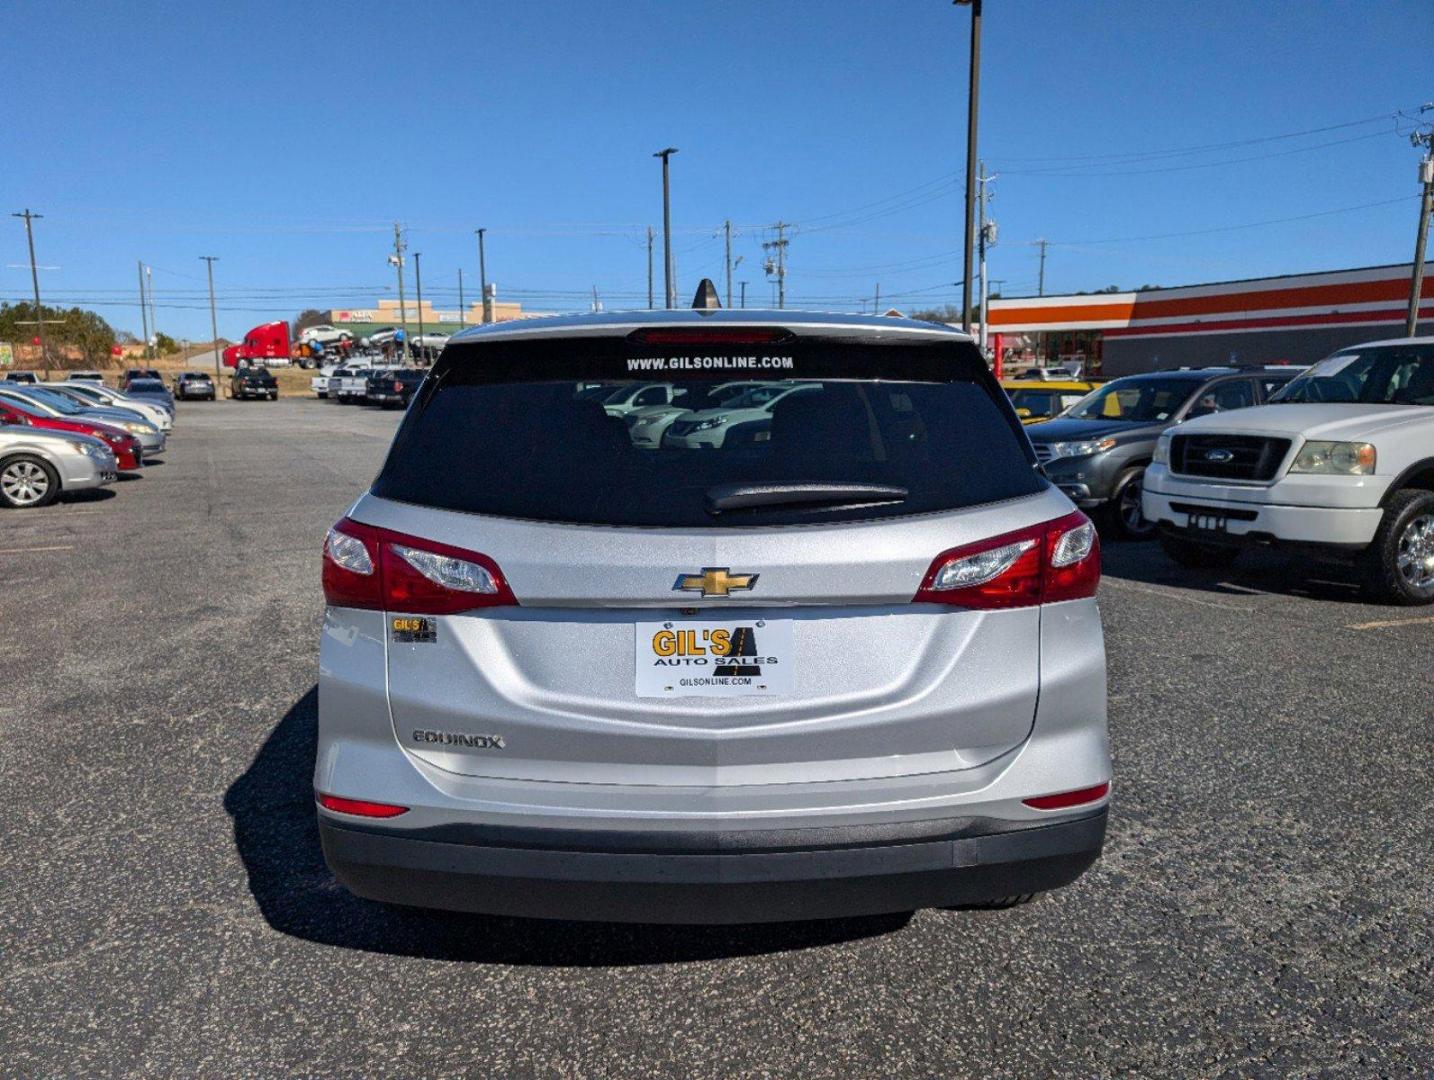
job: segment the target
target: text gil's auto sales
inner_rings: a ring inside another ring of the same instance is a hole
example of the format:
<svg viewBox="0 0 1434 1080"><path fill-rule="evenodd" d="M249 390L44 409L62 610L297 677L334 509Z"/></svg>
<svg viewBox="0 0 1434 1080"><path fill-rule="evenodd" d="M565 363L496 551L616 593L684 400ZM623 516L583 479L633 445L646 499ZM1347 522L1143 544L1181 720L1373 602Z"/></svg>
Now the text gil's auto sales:
<svg viewBox="0 0 1434 1080"><path fill-rule="evenodd" d="M1153 370L1222 364L1311 363L1339 348L1366 340L1403 335L1410 292L1411 264L1392 265L1128 292L991 299L989 328L991 347L1008 362L1036 359L1052 362L1083 359L1089 370L1111 377ZM1434 295L1434 284L1426 277L1421 294L1420 333L1434 333Z"/></svg>

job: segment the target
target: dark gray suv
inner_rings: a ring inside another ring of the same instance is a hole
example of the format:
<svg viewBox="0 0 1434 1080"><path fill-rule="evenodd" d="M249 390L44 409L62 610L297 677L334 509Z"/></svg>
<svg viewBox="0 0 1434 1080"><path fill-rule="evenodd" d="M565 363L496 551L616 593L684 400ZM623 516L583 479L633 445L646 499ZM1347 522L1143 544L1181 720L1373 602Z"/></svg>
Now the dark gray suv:
<svg viewBox="0 0 1434 1080"><path fill-rule="evenodd" d="M1107 512L1119 534L1132 540L1153 537L1155 527L1141 512L1142 479L1160 433L1187 419L1261 404L1304 369L1292 366L1251 368L1216 367L1167 371L1122 377L1103 386L1058 418L1026 428L1045 473L1082 509Z"/></svg>

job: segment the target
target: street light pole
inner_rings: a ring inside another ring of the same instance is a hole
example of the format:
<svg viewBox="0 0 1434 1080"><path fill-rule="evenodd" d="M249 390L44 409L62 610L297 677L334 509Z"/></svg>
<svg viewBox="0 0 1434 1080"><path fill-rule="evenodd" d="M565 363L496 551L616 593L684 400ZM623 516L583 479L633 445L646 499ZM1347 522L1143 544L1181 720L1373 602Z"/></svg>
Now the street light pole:
<svg viewBox="0 0 1434 1080"><path fill-rule="evenodd" d="M218 257L206 256L199 257L207 263L208 284L211 315L211 326L215 376L215 387L219 385L221 369L217 332L217 320L215 302L213 271L213 262L218 260Z"/></svg>
<svg viewBox="0 0 1434 1080"><path fill-rule="evenodd" d="M418 355L421 359L422 355L424 331L424 318L421 285L421 252L414 252L416 300L418 308L418 324L419 328ZM410 346L410 355L414 352Z"/></svg>
<svg viewBox="0 0 1434 1080"><path fill-rule="evenodd" d="M672 282L671 229L670 214L670 156L678 151L677 148L669 147L655 153L653 156L661 158L662 164L664 260L665 306L669 310L675 306Z"/></svg>
<svg viewBox="0 0 1434 1080"><path fill-rule="evenodd" d="M982 0L953 0L957 6L971 6L970 58L969 64L968 103L963 264L962 302L962 329L969 334L971 327L971 291L974 236L973 220L976 182L980 53Z"/></svg>
<svg viewBox="0 0 1434 1080"><path fill-rule="evenodd" d="M486 270L485 237L486 227L475 230L478 240L478 247L480 267L480 285L482 301L482 313L481 320L484 325L493 322L492 304L487 281Z"/></svg>

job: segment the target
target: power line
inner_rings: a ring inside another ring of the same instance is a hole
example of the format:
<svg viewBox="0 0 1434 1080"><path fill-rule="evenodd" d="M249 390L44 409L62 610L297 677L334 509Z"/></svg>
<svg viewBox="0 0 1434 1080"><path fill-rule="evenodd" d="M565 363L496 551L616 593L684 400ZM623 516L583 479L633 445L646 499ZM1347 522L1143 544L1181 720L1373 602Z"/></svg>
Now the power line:
<svg viewBox="0 0 1434 1080"><path fill-rule="evenodd" d="M1387 112L1361 119L1296 131L1219 143L1199 144L1149 151L1134 151L1109 154L1042 156L1028 157L1000 155L999 161L1035 163L1051 161L1065 162L1082 161L1105 163L1148 160L1220 150L1233 149L1351 128L1381 121L1395 121L1400 114Z"/></svg>

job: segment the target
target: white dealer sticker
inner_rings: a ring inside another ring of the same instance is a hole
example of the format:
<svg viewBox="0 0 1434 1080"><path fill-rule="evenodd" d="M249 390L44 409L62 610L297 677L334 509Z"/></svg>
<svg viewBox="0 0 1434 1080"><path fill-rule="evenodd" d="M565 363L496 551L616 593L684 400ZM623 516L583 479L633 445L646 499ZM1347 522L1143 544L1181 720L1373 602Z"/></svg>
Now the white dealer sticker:
<svg viewBox="0 0 1434 1080"><path fill-rule="evenodd" d="M782 695L793 692L793 625L792 620L726 619L635 624L636 692L637 697Z"/></svg>

